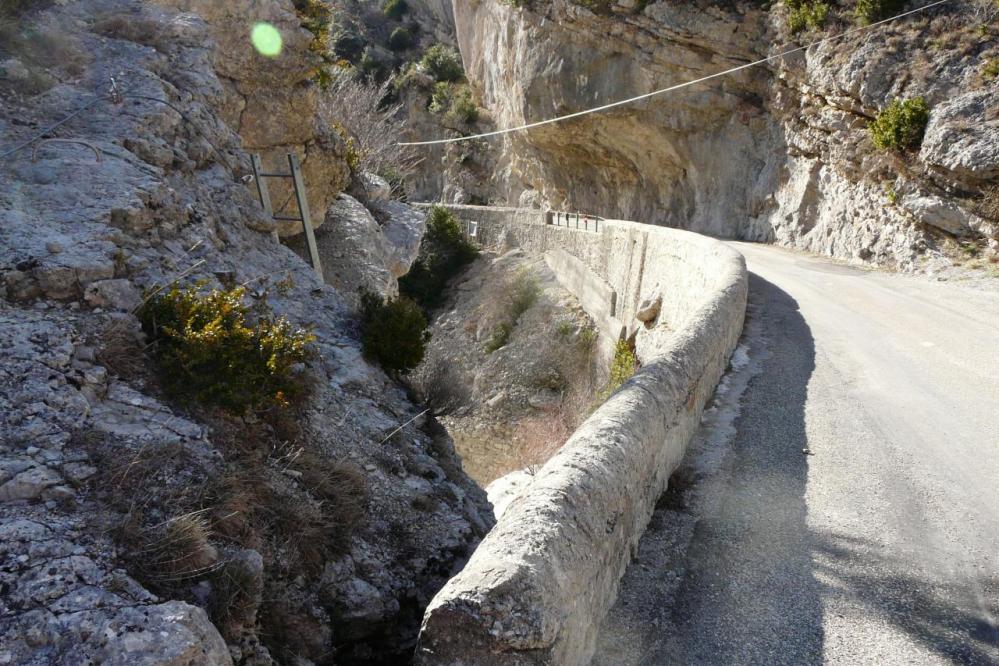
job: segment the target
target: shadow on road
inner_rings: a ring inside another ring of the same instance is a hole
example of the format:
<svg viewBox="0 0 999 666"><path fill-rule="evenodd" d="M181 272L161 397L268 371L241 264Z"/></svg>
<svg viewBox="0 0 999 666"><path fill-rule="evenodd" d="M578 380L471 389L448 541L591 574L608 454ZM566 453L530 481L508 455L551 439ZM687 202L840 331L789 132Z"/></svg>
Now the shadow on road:
<svg viewBox="0 0 999 666"><path fill-rule="evenodd" d="M808 467L805 407L809 380L816 364L813 337L793 297L756 275L750 274L750 293L758 314L765 349L751 352L763 366L746 391L726 472L711 491L716 496L698 522L687 555L687 571L673 608L672 621L676 631L645 664L819 664L822 659L823 634L820 588L812 572L812 545L807 526L805 495Z"/></svg>
<svg viewBox="0 0 999 666"><path fill-rule="evenodd" d="M992 573L969 576L964 571L951 582L934 582L912 570L911 562L898 561L883 554L883 546L851 535L830 534L814 536L814 570L823 582L823 594L828 601L842 596L855 603L859 601L869 611L934 653L954 663L980 665L999 664L999 577Z"/></svg>

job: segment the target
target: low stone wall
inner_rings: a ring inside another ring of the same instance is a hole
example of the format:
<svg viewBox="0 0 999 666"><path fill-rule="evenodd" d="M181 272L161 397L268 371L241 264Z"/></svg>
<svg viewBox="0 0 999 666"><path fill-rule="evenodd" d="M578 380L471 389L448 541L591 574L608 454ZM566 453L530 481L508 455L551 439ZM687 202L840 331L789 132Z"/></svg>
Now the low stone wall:
<svg viewBox="0 0 999 666"><path fill-rule="evenodd" d="M618 584L673 470L679 463L741 333L747 296L747 275L742 255L712 239L678 230L618 221L603 222L599 232L560 228L546 224L540 211L451 206L463 220L477 222L476 240L499 249L514 245L537 254L565 252L575 258L573 272L584 265L615 293L612 313L634 337L643 368L588 418L510 506L464 568L434 597L425 615L417 653L418 663L427 665L552 664L586 664L591 657L600 622L616 598ZM646 324L635 320L641 302L657 293L663 296L658 316Z"/></svg>

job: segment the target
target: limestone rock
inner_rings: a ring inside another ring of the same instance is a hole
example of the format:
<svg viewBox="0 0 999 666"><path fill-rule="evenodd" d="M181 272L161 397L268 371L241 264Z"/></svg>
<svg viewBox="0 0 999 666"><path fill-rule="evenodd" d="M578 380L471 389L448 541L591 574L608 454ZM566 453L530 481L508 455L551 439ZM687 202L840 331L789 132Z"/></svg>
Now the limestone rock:
<svg viewBox="0 0 999 666"><path fill-rule="evenodd" d="M382 220L381 229L388 251L387 266L395 277L401 277L407 273L418 255L426 223L426 217L424 212L399 201L386 201L376 204L375 210Z"/></svg>
<svg viewBox="0 0 999 666"><path fill-rule="evenodd" d="M41 496L45 490L60 483L62 479L58 473L46 467L35 467L21 472L0 486L0 502L35 499Z"/></svg>
<svg viewBox="0 0 999 666"><path fill-rule="evenodd" d="M385 179L371 172L365 171L359 175L360 186L364 192L365 198L368 203L381 202L385 202L389 200L391 196L391 187Z"/></svg>
<svg viewBox="0 0 999 666"><path fill-rule="evenodd" d="M981 219L961 209L954 203L937 196L927 196L909 195L902 198L901 206L910 212L921 222L934 226L957 236L965 236L981 227L983 223Z"/></svg>
<svg viewBox="0 0 999 666"><path fill-rule="evenodd" d="M389 297L398 294L398 283L388 267L391 263L389 248L380 226L373 216L359 201L347 194L341 194L330 208L324 225L314 232L326 283L335 286L356 303L360 292L365 290ZM303 234L287 241L289 245L305 258L309 255Z"/></svg>
<svg viewBox="0 0 999 666"><path fill-rule="evenodd" d="M0 63L0 78L3 78L16 81L23 81L29 78L30 72L21 61L16 58L8 58Z"/></svg>
<svg viewBox="0 0 999 666"><path fill-rule="evenodd" d="M112 279L94 282L85 290L84 297L89 304L95 307L108 308L121 311L132 311L140 305L142 299L138 289L129 281L124 279Z"/></svg>
<svg viewBox="0 0 999 666"><path fill-rule="evenodd" d="M231 666L232 661L225 643L203 609L178 601L170 601L165 603L146 607L125 607L112 614L84 614L64 620L60 629L70 636L90 636L66 652L68 660L89 659L93 662L115 666L187 666L191 664L202 664L206 666Z"/></svg>
<svg viewBox="0 0 999 666"><path fill-rule="evenodd" d="M318 121L322 92L312 78L321 60L310 49L314 36L303 27L303 21L291 0L242 0L221 3L214 0L156 0L160 5L173 7L194 14L214 43L211 62L221 77L221 114L240 135L247 151L261 153L267 170L288 172L287 153L296 152L301 161L313 225L317 227L323 223L328 207L350 181L350 170L346 162L347 148L343 136ZM248 43L247 16L276 26L283 38L281 57L269 58L258 53ZM268 179L273 207L287 214L296 213L290 179ZM280 223L281 235L293 236L303 232L299 223Z"/></svg>
<svg viewBox="0 0 999 666"><path fill-rule="evenodd" d="M933 109L919 155L921 161L953 172L958 175L978 180L991 180L999 178L999 117L995 111L999 106L999 95L993 85L985 88L960 94L943 102Z"/></svg>
<svg viewBox="0 0 999 666"><path fill-rule="evenodd" d="M678 227L722 237L773 242L850 260L913 269L948 248L939 235L913 223L906 207L889 205L889 193L929 192L949 200L946 192L981 201L999 174L999 101L995 85L984 85L956 35L974 26L970 15L947 12L927 18L936 32L955 36L948 45L914 55L896 47L910 37L911 25L901 21L846 42L828 42L768 65L733 73L685 91L657 96L604 114L595 114L508 137L493 168L496 196L511 205L533 205ZM782 10L714 5L710 8L666 2L648 3L639 14L628 8L631 2L614 3L598 15L569 0L553 0L520 10L501 0L455 4L456 26L468 77L483 94L483 102L498 125L507 127L638 95L769 55L789 39ZM866 125L891 99L924 96L932 111L917 164L902 177L892 155L874 149ZM973 219L966 224L930 213L931 224L966 237L994 240L995 220ZM454 181L444 197L457 194Z"/></svg>
<svg viewBox="0 0 999 666"><path fill-rule="evenodd" d="M657 288L653 293L642 300L639 305L636 314L636 319L644 323L653 323L659 315L662 305L662 292Z"/></svg>
<svg viewBox="0 0 999 666"><path fill-rule="evenodd" d="M276 314L315 333L315 357L305 369L315 380L299 415L300 440L321 463L355 465L366 497L356 530L343 538L349 554L331 551L328 560L358 562L345 578L360 578L379 590L382 610L373 626L367 596L356 595L337 611L356 618L353 641L337 636L337 659L391 661L411 648L426 601L463 562L493 521L484 495L463 472L446 433L429 434L415 416L421 411L384 372L364 359L349 304L361 280L337 288L318 281L306 262L276 243L244 177L250 164L244 146L276 160L291 150L300 154L317 220L349 175L340 139L316 121L312 40L291 0L212 2L205 0L77 0L33 6L27 20L77 41L83 61L52 66L62 83L26 102L15 96L0 104L0 133L15 144L36 131L22 119L35 118L40 127L93 100L94 82L124 70L128 91L169 102L184 112L139 99L73 118L71 135L97 147L102 163L78 146L51 144L32 163L30 151L15 154L0 178L0 406L0 551L0 662L23 664L230 664L229 648L241 664L263 666L272 662L253 622L245 622L228 647L200 608L151 594L140 582L156 578L109 526L128 519L133 500L143 506L140 530L152 529L197 508L187 504L192 489L222 486L225 461L233 454L229 421L200 409L182 413L153 395L154 368L142 353L134 316L95 310L126 308L137 291L177 279L247 285L247 301L266 299ZM328 659L333 647L332 601L321 596L317 573L293 551L260 550L263 563L232 553L232 544L214 535L198 542L199 564L245 560L242 572L263 580L258 611L283 620L282 650L317 660ZM378 220L348 203L354 212L355 267L343 267L392 287L390 250ZM263 474L278 496L300 501L324 521L340 526L336 509L300 478L285 476L269 457ZM275 23L285 37L286 57L265 60L246 45L247 16ZM208 604L216 587L213 572L206 581L179 581L176 595ZM406 476L434 479L434 499L413 507L416 491ZM256 145L237 135L244 113ZM286 121L259 117L261 110L291 114ZM391 444L379 445L392 430L400 430Z"/></svg>

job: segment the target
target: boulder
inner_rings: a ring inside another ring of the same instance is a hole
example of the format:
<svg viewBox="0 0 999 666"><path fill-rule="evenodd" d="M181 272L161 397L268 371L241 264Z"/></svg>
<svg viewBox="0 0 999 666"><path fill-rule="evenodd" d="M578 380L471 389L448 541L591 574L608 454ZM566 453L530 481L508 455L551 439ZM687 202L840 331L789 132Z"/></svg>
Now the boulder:
<svg viewBox="0 0 999 666"><path fill-rule="evenodd" d="M657 288L653 293L642 300L636 313L636 319L645 323L651 323L655 321L661 311L662 301L662 292Z"/></svg>
<svg viewBox="0 0 999 666"><path fill-rule="evenodd" d="M315 231L315 236L326 282L340 290L347 299L356 303L361 292L367 290L386 297L395 296L398 292L398 285L395 277L390 269L392 253L378 223L369 211L356 199L346 194L341 194L329 209L324 225ZM305 258L308 254L304 234L288 240L288 245Z"/></svg>
<svg viewBox="0 0 999 666"><path fill-rule="evenodd" d="M370 203L388 201L391 196L391 186L385 179L371 172L365 171L358 176L360 186L363 191L365 199Z"/></svg>
<svg viewBox="0 0 999 666"><path fill-rule="evenodd" d="M962 177L978 180L988 180L999 178L999 117L995 114L999 105L999 96L992 87L958 95L942 103L933 109L924 137L919 156L920 160L928 164L951 171Z"/></svg>
<svg viewBox="0 0 999 666"><path fill-rule="evenodd" d="M401 277L407 273L418 255L425 227L426 217L423 212L399 201L385 201L377 204L376 210L382 219L382 231L388 252L388 262L387 267L396 278Z"/></svg>
<svg viewBox="0 0 999 666"><path fill-rule="evenodd" d="M109 279L95 282L88 286L84 294L84 298L91 306L123 311L132 311L140 305L142 299L139 290L126 279Z"/></svg>
<svg viewBox="0 0 999 666"><path fill-rule="evenodd" d="M45 490L62 482L62 477L56 472L46 467L34 467L21 472L0 486L0 502L35 499L41 496Z"/></svg>

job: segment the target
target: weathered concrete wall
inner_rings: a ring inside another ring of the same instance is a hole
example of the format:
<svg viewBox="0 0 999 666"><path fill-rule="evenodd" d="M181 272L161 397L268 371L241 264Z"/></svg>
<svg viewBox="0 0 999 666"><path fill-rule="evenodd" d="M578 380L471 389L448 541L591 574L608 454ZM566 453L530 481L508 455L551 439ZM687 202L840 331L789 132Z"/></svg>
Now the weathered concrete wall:
<svg viewBox="0 0 999 666"><path fill-rule="evenodd" d="M605 357L612 355L615 344L625 336L625 327L616 314L617 292L608 282L593 272L582 260L560 248L554 248L544 253L546 264L551 268L560 284L577 298L583 308L595 322L600 335L608 344L603 345L606 350Z"/></svg>
<svg viewBox="0 0 999 666"><path fill-rule="evenodd" d="M634 332L643 368L605 403L575 432L561 450L540 470L526 492L513 502L461 573L452 579L432 601L425 614L417 655L420 664L585 664L591 657L598 625L616 597L618 584L672 471L678 464L741 333L746 302L747 276L742 255L711 239L679 230L615 221L605 222L598 234L544 225L542 213L452 206L462 219L478 222L477 239L485 245L516 245L538 254L559 250L570 253L616 292L615 315ZM635 324L634 316L642 299L658 289L664 295L660 315L648 326Z"/></svg>

